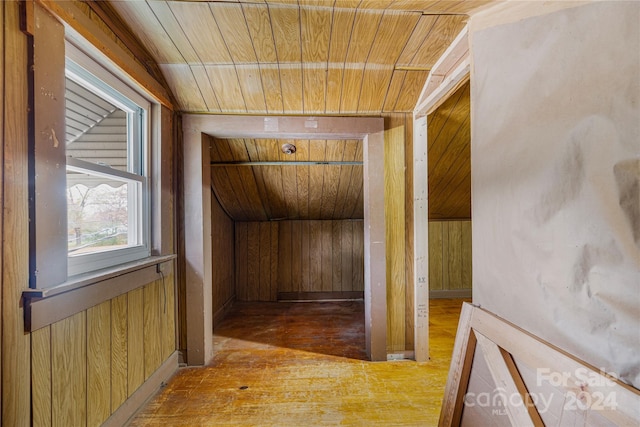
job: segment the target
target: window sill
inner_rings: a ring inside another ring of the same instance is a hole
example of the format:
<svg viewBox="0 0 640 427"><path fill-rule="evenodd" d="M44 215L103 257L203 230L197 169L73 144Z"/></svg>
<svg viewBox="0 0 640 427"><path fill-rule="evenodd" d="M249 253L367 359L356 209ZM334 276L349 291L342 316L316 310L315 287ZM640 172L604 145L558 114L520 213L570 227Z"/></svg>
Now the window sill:
<svg viewBox="0 0 640 427"><path fill-rule="evenodd" d="M168 268L162 264L175 260L176 255L166 255L151 257L117 266L76 276L57 286L44 289L29 289L23 292L25 307L25 331L30 332L51 324L84 310L164 277L164 273Z"/></svg>

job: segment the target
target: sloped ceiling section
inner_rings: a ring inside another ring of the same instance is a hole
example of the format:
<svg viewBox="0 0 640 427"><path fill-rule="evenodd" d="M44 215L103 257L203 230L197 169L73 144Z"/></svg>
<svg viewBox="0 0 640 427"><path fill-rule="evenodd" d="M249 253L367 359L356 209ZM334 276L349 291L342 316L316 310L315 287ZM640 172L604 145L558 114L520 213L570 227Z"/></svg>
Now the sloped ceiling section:
<svg viewBox="0 0 640 427"><path fill-rule="evenodd" d="M471 181L470 138L470 85L468 81L428 117L428 178L429 200L429 218L434 220L443 219L471 219Z"/></svg>
<svg viewBox="0 0 640 427"><path fill-rule="evenodd" d="M257 139L231 139L227 140L211 139L211 175L213 192L229 216L236 221L253 221L295 219L305 220L338 219L363 219L363 171L362 160L362 140L293 140ZM285 142L296 146L296 154L284 154L280 148ZM260 165L232 165L233 162L265 162L278 164Z"/></svg>
<svg viewBox="0 0 640 427"><path fill-rule="evenodd" d="M412 111L429 70L465 25L468 13L490 2L486 1L317 0L249 2L169 1L112 1L111 5L135 32L159 65L179 103L178 108L186 112L277 114L365 114Z"/></svg>

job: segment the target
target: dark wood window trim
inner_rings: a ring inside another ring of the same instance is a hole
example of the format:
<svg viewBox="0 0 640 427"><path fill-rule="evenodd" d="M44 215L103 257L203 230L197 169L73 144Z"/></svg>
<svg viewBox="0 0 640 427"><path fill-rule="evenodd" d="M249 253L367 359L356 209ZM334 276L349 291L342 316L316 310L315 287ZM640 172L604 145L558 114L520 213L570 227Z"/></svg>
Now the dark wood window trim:
<svg viewBox="0 0 640 427"><path fill-rule="evenodd" d="M163 279L173 271L173 262L176 255L155 256L114 267L81 275L74 277L60 285L45 289L31 289L23 292L25 320L25 331L30 332L49 325L70 316L155 281Z"/></svg>

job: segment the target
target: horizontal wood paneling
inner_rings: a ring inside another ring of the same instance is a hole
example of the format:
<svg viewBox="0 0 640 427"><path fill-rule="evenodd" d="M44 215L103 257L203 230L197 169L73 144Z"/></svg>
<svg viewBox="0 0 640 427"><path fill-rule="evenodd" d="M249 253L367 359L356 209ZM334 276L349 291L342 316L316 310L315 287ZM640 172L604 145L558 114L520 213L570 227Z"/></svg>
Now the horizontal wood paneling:
<svg viewBox="0 0 640 427"><path fill-rule="evenodd" d="M468 290L472 289L471 221L429 221L429 288L433 291Z"/></svg>
<svg viewBox="0 0 640 427"><path fill-rule="evenodd" d="M314 2L309 4L292 2L187 2L165 1L141 2L111 2L113 6L141 35L140 39L165 73L169 86L177 96L180 109L192 112L315 114L402 112L412 111L428 72L467 21L465 14L484 2L464 2L456 8L465 12L450 15L448 2L376 1L358 2Z"/></svg>
<svg viewBox="0 0 640 427"><path fill-rule="evenodd" d="M34 396L32 406L34 425L51 426L98 426L102 424L175 350L174 301L174 275L170 270L164 278L91 308L32 333L31 337Z"/></svg>
<svg viewBox="0 0 640 427"><path fill-rule="evenodd" d="M236 294L235 279L236 272L235 265L235 252L234 223L224 211L216 199L214 194L211 198L212 243L212 283L214 320L223 314L224 309L232 302Z"/></svg>
<svg viewBox="0 0 640 427"><path fill-rule="evenodd" d="M237 299L248 301L276 301L278 292L291 295L295 293L323 292L327 295L331 292L364 292L364 260L363 221L342 221L290 221L268 222L236 222L236 273Z"/></svg>

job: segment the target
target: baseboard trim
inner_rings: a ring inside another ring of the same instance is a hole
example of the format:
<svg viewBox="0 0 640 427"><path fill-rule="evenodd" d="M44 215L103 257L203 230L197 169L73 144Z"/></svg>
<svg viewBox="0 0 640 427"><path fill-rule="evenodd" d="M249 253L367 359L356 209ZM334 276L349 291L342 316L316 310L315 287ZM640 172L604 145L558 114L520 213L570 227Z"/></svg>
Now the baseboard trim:
<svg viewBox="0 0 640 427"><path fill-rule="evenodd" d="M472 289L456 289L454 290L429 290L429 299L449 299L472 298Z"/></svg>
<svg viewBox="0 0 640 427"><path fill-rule="evenodd" d="M118 427L126 425L144 404L160 389L161 385L171 377L175 373L178 368L178 352L175 351L124 403L104 422L103 427Z"/></svg>
<svg viewBox="0 0 640 427"><path fill-rule="evenodd" d="M330 300L359 300L364 298L364 292L360 291L339 291L335 292L279 292L277 296L278 301L307 301Z"/></svg>

